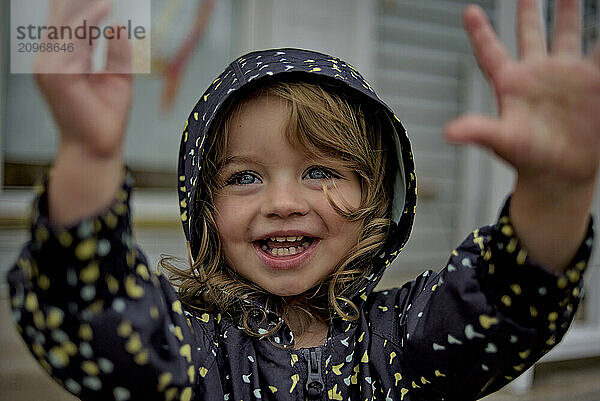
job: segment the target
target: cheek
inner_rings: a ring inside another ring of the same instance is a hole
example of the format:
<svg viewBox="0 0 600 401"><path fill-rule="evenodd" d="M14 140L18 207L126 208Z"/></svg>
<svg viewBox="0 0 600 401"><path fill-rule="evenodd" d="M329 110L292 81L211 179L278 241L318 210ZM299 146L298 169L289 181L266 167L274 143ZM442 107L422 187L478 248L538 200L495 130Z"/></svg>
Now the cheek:
<svg viewBox="0 0 600 401"><path fill-rule="evenodd" d="M227 240L240 238L244 233L242 229L245 225L245 210L241 204L233 198L229 197L217 197L215 200L215 221L217 230L223 244L227 246Z"/></svg>

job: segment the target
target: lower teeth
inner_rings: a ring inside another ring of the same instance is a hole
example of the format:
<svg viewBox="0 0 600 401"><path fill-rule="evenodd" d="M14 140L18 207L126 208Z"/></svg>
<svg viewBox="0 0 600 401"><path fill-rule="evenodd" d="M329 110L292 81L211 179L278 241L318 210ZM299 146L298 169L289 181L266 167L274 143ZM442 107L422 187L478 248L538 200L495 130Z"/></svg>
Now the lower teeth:
<svg viewBox="0 0 600 401"><path fill-rule="evenodd" d="M271 249L264 245L261 246L262 250L274 256L285 256L294 255L301 252L305 251L310 246L310 242L307 241L302 244L302 246L285 248L273 248Z"/></svg>

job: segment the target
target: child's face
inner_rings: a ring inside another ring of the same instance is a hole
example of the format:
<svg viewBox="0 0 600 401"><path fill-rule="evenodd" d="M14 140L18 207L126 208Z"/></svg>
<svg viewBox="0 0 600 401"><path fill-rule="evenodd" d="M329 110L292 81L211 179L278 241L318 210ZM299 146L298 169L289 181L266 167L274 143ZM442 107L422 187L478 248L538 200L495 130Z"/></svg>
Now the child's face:
<svg viewBox="0 0 600 401"><path fill-rule="evenodd" d="M228 161L219 174L219 183L224 186L215 197L216 219L217 227L227 262L238 273L273 294L281 296L299 295L319 283L330 273L346 252L359 238L360 222L349 222L336 213L327 200L321 185L326 182L335 203L343 208L340 196L352 207L358 207L361 199L360 182L355 173L338 165L315 163L291 145L285 137L284 129L288 111L284 101L276 97L259 96L247 101L232 120L226 156ZM338 190L334 189L328 176L334 177Z"/></svg>

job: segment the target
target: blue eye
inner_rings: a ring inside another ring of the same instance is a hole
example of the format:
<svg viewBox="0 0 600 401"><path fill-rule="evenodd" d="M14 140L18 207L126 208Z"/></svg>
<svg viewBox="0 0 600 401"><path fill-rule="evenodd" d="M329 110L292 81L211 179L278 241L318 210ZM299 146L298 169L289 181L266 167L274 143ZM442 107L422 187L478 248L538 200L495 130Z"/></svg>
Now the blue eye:
<svg viewBox="0 0 600 401"><path fill-rule="evenodd" d="M323 167L314 167L310 169L306 175L308 178L317 180L324 179L338 178L340 177L329 170Z"/></svg>
<svg viewBox="0 0 600 401"><path fill-rule="evenodd" d="M248 172L240 172L233 175L228 179L226 183L230 185L248 185L261 182L259 178L255 174Z"/></svg>

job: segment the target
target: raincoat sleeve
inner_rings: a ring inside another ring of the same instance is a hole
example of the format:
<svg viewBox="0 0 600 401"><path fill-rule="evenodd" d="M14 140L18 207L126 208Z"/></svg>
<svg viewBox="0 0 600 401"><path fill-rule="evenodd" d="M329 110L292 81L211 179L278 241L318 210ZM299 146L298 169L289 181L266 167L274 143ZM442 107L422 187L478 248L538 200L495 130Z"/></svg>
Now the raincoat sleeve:
<svg viewBox="0 0 600 401"><path fill-rule="evenodd" d="M37 195L32 216L31 239L24 246L16 263L8 274L13 315L18 330L34 357L47 372L70 392L84 400L173 399L190 399L193 395L196 381L210 366L209 342L201 329L187 318L174 290L165 277L150 270L145 257L134 244L130 224L129 198L133 179L128 171L126 177L111 206L100 215L83 220L74 226L64 228L49 225L48 218L46 183Z"/></svg>
<svg viewBox="0 0 600 401"><path fill-rule="evenodd" d="M593 225L590 221L587 235L569 266L562 274L556 274L530 261L525 250L519 244L508 215L510 199L503 209L497 224L476 230L453 252L445 269L437 274L428 272L413 283L411 299L403 301L403 311L400 315L400 336L404 346L403 371L410 372L414 385L412 391L419 393L427 400L469 400L481 397L500 388L523 372L561 340L573 319L583 292L582 275L588 263L592 246Z"/></svg>

